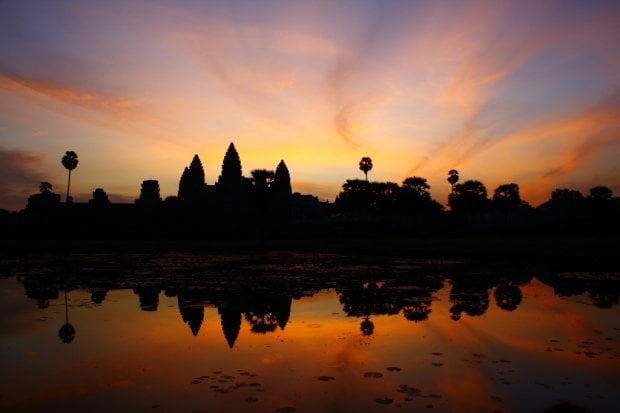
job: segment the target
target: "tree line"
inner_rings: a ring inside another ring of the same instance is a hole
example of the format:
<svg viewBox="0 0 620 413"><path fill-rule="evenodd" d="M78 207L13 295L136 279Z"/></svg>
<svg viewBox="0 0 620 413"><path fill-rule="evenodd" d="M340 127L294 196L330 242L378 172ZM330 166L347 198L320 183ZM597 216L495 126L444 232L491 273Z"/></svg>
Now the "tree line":
<svg viewBox="0 0 620 413"><path fill-rule="evenodd" d="M430 191L431 187L426 178L415 176L408 177L400 184L393 182L368 182L368 173L373 167L370 157L362 157L359 166L366 179L350 179L345 182L335 201L335 211L347 219L387 224L391 223L431 227L446 225L456 228L473 230L492 227L501 229L514 228L536 228L608 231L619 226L620 212L620 201L608 186L593 186L586 195L575 189L558 188L552 191L549 199L536 208L521 198L519 184L510 182L500 185L490 194L483 182L473 179L460 182L459 172L454 169L448 170L447 181L452 188L448 196L449 210L445 210L443 205L432 198Z"/></svg>

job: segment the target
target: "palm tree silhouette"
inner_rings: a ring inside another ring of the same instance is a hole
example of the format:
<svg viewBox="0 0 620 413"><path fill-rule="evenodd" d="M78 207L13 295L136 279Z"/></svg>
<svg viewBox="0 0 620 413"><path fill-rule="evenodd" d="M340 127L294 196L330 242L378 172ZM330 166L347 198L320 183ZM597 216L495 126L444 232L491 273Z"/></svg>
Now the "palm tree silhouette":
<svg viewBox="0 0 620 413"><path fill-rule="evenodd" d="M63 343L68 344L74 340L76 332L74 326L69 323L68 316L67 292L65 289L64 293L65 307L65 316L66 314L65 324L60 328L58 333L59 337Z"/></svg>
<svg viewBox="0 0 620 413"><path fill-rule="evenodd" d="M78 163L78 158L77 154L73 151L67 151L62 158L62 165L69 171L67 191L66 200L67 203L70 202L69 192L70 188L71 176L71 171L77 167Z"/></svg>
<svg viewBox="0 0 620 413"><path fill-rule="evenodd" d="M368 181L367 174L373 167L372 161L370 157L362 157L362 158L359 164L359 169L364 172L366 179L366 181Z"/></svg>
<svg viewBox="0 0 620 413"><path fill-rule="evenodd" d="M454 189L455 185L459 180L459 174L457 170L453 169L452 169L448 172L448 176L447 180L451 185L452 189L452 193L454 193Z"/></svg>
<svg viewBox="0 0 620 413"><path fill-rule="evenodd" d="M52 184L48 182L41 182L39 186L40 193L44 194L48 194L52 192Z"/></svg>

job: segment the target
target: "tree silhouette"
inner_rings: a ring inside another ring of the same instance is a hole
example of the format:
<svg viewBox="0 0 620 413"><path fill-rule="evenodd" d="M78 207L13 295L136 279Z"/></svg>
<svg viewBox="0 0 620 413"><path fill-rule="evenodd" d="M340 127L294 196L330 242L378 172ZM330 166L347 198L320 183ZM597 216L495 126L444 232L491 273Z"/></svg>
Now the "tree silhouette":
<svg viewBox="0 0 620 413"><path fill-rule="evenodd" d="M581 192L577 190L568 189L564 188L559 188L552 191L551 196L551 201L556 202L580 202L585 199Z"/></svg>
<svg viewBox="0 0 620 413"><path fill-rule="evenodd" d="M361 161L359 163L359 169L364 172L366 180L367 181L369 180L368 179L367 175L370 170L372 170L373 166L372 161L370 157L362 157Z"/></svg>
<svg viewBox="0 0 620 413"><path fill-rule="evenodd" d="M65 324L60 328L58 333L59 337L63 343L68 344L74 340L76 331L73 325L70 324L68 318L68 309L67 296L67 292L65 289L64 293L65 309L65 313L66 317Z"/></svg>
<svg viewBox="0 0 620 413"><path fill-rule="evenodd" d="M447 180L451 185L451 189L453 194L455 189L455 184L458 183L459 179L459 174L457 170L453 169L452 169L448 172L448 176Z"/></svg>
<svg viewBox="0 0 620 413"><path fill-rule="evenodd" d="M39 186L39 190L41 194L48 194L52 193L52 184L48 182L41 182Z"/></svg>
<svg viewBox="0 0 620 413"><path fill-rule="evenodd" d="M350 213L357 213L357 214L370 212L372 200L372 195L370 189L370 184L366 181L358 179L353 180L347 180L342 186L343 189L336 199L336 204L342 211Z"/></svg>
<svg viewBox="0 0 620 413"><path fill-rule="evenodd" d="M67 151L63 157L61 161L63 166L69 171L68 176L68 180L66 200L67 203L71 201L69 194L70 193L71 173L77 166L79 161L77 154L73 151Z"/></svg>
<svg viewBox="0 0 620 413"><path fill-rule="evenodd" d="M261 230L261 234L264 229L264 223L269 201L269 190L275 175L274 171L263 169L256 169L251 171L252 179L254 186L255 201L256 211L258 215L258 220L257 224Z"/></svg>
<svg viewBox="0 0 620 413"><path fill-rule="evenodd" d="M482 213L486 207L488 202L487 195L487 190L482 182L475 180L469 180L459 184L455 184L453 193L449 197L449 204L451 208L456 214L469 218Z"/></svg>
<svg viewBox="0 0 620 413"><path fill-rule="evenodd" d="M41 182L39 186L39 193L32 195L28 197L27 205L27 209L32 211L35 210L39 211L50 210L57 205L60 204L60 195L56 194L52 192L52 184L48 182Z"/></svg>
<svg viewBox="0 0 620 413"><path fill-rule="evenodd" d="M613 193L611 189L606 186L595 186L589 190L590 194L587 198L591 200L602 201L610 201L613 197Z"/></svg>
<svg viewBox="0 0 620 413"><path fill-rule="evenodd" d="M496 209L505 215L509 214L517 210L523 203L519 191L519 186L514 183L499 185L494 191L492 202Z"/></svg>
<svg viewBox="0 0 620 413"><path fill-rule="evenodd" d="M262 169L255 169L251 171L252 180L254 184L255 189L257 193L266 196L268 190L270 186L274 179L275 175L274 171L270 170Z"/></svg>
<svg viewBox="0 0 620 413"><path fill-rule="evenodd" d="M414 177L409 177L404 180L402 185L404 189L410 191L419 198L430 198L430 194L429 192L430 186L425 178L413 176Z"/></svg>

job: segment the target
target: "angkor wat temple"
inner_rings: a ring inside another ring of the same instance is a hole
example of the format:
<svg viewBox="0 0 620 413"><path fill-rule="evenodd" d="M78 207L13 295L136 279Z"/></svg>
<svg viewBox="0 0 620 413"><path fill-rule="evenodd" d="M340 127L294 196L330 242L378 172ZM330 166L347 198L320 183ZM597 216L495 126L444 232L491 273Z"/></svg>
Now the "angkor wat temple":
<svg viewBox="0 0 620 413"><path fill-rule="evenodd" d="M133 203L111 203L103 188L96 188L89 203L62 203L60 195L53 193L50 186L42 185L39 193L29 197L26 209L20 213L19 227L37 235L62 236L65 231L70 231L67 236L149 236L166 235L235 237L242 236L260 236L285 231L292 221L294 197L303 209L310 202L314 209L321 208L317 198L292 193L289 171L284 161L280 161L275 170L257 169L251 171L251 177L244 177L239 154L231 142L223 159L221 173L215 183L211 185L206 183L204 170L199 156L195 155L180 177L177 197L172 195L162 200L158 180L143 180L138 199Z"/></svg>

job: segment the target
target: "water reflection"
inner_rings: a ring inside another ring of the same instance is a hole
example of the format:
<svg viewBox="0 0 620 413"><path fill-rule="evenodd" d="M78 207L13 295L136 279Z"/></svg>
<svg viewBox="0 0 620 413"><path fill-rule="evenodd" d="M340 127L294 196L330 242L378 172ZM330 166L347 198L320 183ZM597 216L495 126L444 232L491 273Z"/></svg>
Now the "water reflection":
<svg viewBox="0 0 620 413"><path fill-rule="evenodd" d="M30 257L28 266L9 261L4 274L6 288L0 304L8 316L0 325L3 352L0 367L17 380L0 379L0 394L10 395L0 400L0 411L39 411L45 402L49 411L68 411L92 405L92 398L102 399L100 410L152 411L200 411L205 402L211 411L274 411L287 408L302 411L383 411L387 408L406 407L416 410L432 407L436 411L541 411L563 399L605 412L620 401L613 390L620 385L619 281L616 275L471 268L457 263L425 263L403 260L374 262L357 257L304 254L288 256L204 256L179 254L163 256L138 255L117 257L86 255L56 263L49 256ZM55 331L44 328L46 319L54 319ZM131 397L143 404L122 405ZM48 337L64 349L54 348ZM48 393L33 390L37 385Z"/></svg>
<svg viewBox="0 0 620 413"><path fill-rule="evenodd" d="M499 276L492 272L475 272L456 266L441 266L441 272L434 266L421 266L417 263L409 263L410 269L401 263L397 268L381 268L349 266L334 257L328 257L326 266L310 274L303 262L292 268L286 265L244 257L235 267L228 267L225 274L220 274L221 267L205 268L199 273L186 273L176 260L183 258L175 256L165 268L142 266L138 275L129 271L121 275L106 272L105 266L89 277L91 256L85 256L83 265L88 268L85 273L68 276L61 272L38 271L36 265L32 265L29 273L19 276L27 297L36 301L38 308L44 309L63 292L66 306L66 292L75 289L90 291L92 304L102 304L110 290L131 288L138 297L139 308L146 312L157 312L161 293L168 297L176 297L181 320L187 325L193 336L198 336L205 317L204 309L209 306L217 309L223 335L230 348L234 348L243 319L249 324L251 333L264 334L284 330L291 316L291 306L294 299L311 296L318 291L334 288L345 316L360 319L360 332L366 336L372 335L376 329L372 317L401 314L405 319L416 323L428 320L432 312L433 295L445 286L449 292L450 318L458 322L463 316L478 317L487 313L492 295L498 308L509 312L517 309L523 300L521 287L531 281L532 276L519 273ZM580 273L550 273L537 276L540 281L553 288L554 293L561 298L572 297L601 308L610 308L619 302L620 281L612 277ZM68 308L66 308L66 321L58 333L64 343L73 342L76 329L68 322ZM256 272L252 277L247 277L248 271ZM168 271L165 276L159 276L162 270ZM382 274L379 281L377 271Z"/></svg>

